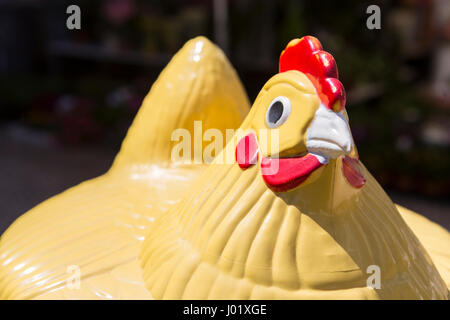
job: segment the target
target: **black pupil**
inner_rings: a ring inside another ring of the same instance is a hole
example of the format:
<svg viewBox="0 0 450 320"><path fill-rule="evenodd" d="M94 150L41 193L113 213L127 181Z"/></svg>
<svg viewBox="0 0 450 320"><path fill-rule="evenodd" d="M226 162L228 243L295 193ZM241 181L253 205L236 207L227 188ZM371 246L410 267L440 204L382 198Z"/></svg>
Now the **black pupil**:
<svg viewBox="0 0 450 320"><path fill-rule="evenodd" d="M275 124L281 117L283 113L283 109L284 107L281 101L276 101L271 107L269 111L269 116L268 114L269 121L270 123L274 123Z"/></svg>

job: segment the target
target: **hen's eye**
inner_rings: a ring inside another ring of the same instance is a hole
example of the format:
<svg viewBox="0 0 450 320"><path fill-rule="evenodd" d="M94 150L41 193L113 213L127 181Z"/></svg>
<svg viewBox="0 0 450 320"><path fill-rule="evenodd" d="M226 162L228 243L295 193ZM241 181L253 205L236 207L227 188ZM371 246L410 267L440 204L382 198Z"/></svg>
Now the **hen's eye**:
<svg viewBox="0 0 450 320"><path fill-rule="evenodd" d="M266 122L267 126L271 128L275 128L279 126L285 122L289 115L291 110L290 100L286 97L282 96L279 96L272 101L266 113Z"/></svg>

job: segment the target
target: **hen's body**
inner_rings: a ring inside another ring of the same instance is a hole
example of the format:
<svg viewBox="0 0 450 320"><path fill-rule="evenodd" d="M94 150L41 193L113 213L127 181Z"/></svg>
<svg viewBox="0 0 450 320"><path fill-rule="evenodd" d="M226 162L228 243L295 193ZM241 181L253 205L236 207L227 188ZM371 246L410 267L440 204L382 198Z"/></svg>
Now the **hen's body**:
<svg viewBox="0 0 450 320"><path fill-rule="evenodd" d="M85 182L62 193L37 206L15 222L2 237L1 244L0 292L2 298L20 299L31 298L84 299L107 298L138 299L152 297L143 286L140 269L137 258L145 232L155 217L166 212L168 208L178 201L182 193L197 176L201 169L185 167L165 169L153 167L132 169L128 172L111 172L101 177ZM76 272L70 266L79 267L82 282L79 289L68 288L67 283Z"/></svg>
<svg viewBox="0 0 450 320"><path fill-rule="evenodd" d="M448 288L450 289L450 233L443 227L429 220L423 216L401 206L397 205L397 208L402 217L418 238L429 254L440 274L446 283Z"/></svg>
<svg viewBox="0 0 450 320"><path fill-rule="evenodd" d="M194 120L201 120L204 132L209 128L220 129L224 135L226 129L239 127L248 110L248 100L236 74L221 51L206 39L200 37L188 42L172 60L155 83L145 100L124 142L121 150L109 172L100 177L80 184L42 203L19 218L2 236L0 242L0 299L97 299L101 298L148 299L152 296L144 287L137 257L146 232L154 219L167 212L169 208L180 201L181 196L203 170L205 165L184 164L171 162L172 147L178 142L171 140L174 129L185 128L194 140L193 125ZM78 269L81 281L78 289L75 278Z"/></svg>
<svg viewBox="0 0 450 320"><path fill-rule="evenodd" d="M191 194L172 211L153 225L143 248L144 277L147 287L157 299L403 299L447 299L447 289L425 250L399 214L395 206L367 170L362 170L368 182L362 189L354 189L344 181L340 160L329 164L318 181L287 193L275 193L266 187L256 166L243 172L237 165L211 165L200 180L196 182ZM380 266L382 280L380 289L373 289L367 286L367 279L373 274L366 269L372 265Z"/></svg>

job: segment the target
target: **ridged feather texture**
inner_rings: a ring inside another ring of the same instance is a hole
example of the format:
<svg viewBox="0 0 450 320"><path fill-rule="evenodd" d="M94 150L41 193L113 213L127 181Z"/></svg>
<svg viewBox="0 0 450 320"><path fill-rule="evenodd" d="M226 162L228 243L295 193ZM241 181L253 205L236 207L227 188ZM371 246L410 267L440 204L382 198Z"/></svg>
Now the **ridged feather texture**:
<svg viewBox="0 0 450 320"><path fill-rule="evenodd" d="M368 183L362 188L354 189L344 180L341 163L340 159L330 163L317 181L301 188L285 193L275 193L266 187L261 177L258 165L243 171L236 165L212 164L196 183L189 196L153 225L144 243L141 258L146 286L155 298L161 299L446 299L448 292L446 286L424 249L399 214L395 206L367 170L361 166ZM378 265L381 271L381 289L367 288L367 279L371 274L366 272L369 265Z"/></svg>

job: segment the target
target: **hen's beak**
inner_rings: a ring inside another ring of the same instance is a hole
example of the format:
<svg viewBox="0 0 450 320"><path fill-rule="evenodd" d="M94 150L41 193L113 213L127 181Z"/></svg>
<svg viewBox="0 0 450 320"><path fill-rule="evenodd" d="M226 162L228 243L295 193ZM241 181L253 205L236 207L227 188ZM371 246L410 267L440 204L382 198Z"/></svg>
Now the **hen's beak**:
<svg viewBox="0 0 450 320"><path fill-rule="evenodd" d="M351 151L353 142L349 126L343 112L335 112L327 108L321 104L316 112L315 117L307 131L306 147L307 147L309 153L319 156L322 163L327 163L330 158L336 159L338 157L342 155L348 155Z"/></svg>

